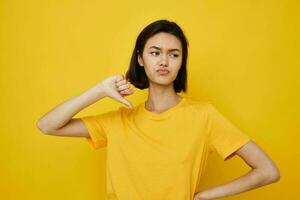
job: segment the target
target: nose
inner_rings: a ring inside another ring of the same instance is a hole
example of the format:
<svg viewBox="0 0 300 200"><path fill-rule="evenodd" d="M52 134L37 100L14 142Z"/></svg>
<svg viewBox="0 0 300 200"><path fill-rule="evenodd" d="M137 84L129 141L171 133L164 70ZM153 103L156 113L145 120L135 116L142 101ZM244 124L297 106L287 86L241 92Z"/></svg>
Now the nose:
<svg viewBox="0 0 300 200"><path fill-rule="evenodd" d="M168 58L166 54L162 54L160 64L162 66L168 66Z"/></svg>

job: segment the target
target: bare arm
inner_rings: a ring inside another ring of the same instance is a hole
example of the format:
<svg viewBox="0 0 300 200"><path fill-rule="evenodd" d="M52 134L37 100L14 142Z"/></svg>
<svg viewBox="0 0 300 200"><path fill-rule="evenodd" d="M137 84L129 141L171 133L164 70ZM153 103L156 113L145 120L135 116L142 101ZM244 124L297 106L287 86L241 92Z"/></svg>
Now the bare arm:
<svg viewBox="0 0 300 200"><path fill-rule="evenodd" d="M276 182L280 180L280 174L279 170L275 164L271 159L257 144L250 140L250 141L234 153L238 155L252 168L249 172L242 176L230 182L213 188L207 189L198 193L194 196L194 200L207 200L219 198L236 194L254 189L258 187Z"/></svg>
<svg viewBox="0 0 300 200"><path fill-rule="evenodd" d="M103 98L107 96L128 106L132 107L131 103L122 96L131 95L134 91L130 89L123 75L114 75L107 78L93 87L87 90L81 94L77 96L71 98L60 104L52 109L44 115L37 121L36 126L44 133L53 135L62 136L89 137L88 130L84 125L81 119L73 118L72 117L85 108Z"/></svg>
<svg viewBox="0 0 300 200"><path fill-rule="evenodd" d="M77 96L71 98L60 104L52 109L40 118L37 123L37 127L44 133L54 133L56 129L56 134L59 135L57 131L63 127L70 130L62 130L70 133L76 130L70 131L71 127L64 126L68 124L72 124L73 129L77 129L78 133L74 135L80 136L80 133L85 132L86 137L88 132L84 130L84 126L81 123L79 119L72 119L72 117L85 108L101 99L105 97L101 84L97 84L97 85L87 90L81 94ZM68 135L71 136L73 135Z"/></svg>

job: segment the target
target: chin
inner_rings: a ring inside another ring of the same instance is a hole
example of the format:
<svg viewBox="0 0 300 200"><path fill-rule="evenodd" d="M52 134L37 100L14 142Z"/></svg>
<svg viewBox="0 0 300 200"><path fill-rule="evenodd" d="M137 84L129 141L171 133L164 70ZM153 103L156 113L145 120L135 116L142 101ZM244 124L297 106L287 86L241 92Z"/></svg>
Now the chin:
<svg viewBox="0 0 300 200"><path fill-rule="evenodd" d="M164 86L172 85L173 84L173 80L169 78L163 77L159 77L154 80L156 81L151 81L155 84L160 85L166 85Z"/></svg>

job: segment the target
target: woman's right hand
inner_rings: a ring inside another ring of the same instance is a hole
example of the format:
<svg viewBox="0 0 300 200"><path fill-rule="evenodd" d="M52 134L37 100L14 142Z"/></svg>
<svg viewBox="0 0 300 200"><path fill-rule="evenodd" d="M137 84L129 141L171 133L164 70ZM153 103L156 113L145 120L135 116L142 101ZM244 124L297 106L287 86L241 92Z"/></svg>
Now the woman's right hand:
<svg viewBox="0 0 300 200"><path fill-rule="evenodd" d="M100 86L102 89L104 93L104 95L112 98L124 104L130 108L132 108L133 107L131 103L126 99L122 97L129 95L130 95L134 93L134 90L130 88L130 86L128 82L126 80L124 76L125 75L121 75L117 74L118 75L113 75L108 77L100 82Z"/></svg>

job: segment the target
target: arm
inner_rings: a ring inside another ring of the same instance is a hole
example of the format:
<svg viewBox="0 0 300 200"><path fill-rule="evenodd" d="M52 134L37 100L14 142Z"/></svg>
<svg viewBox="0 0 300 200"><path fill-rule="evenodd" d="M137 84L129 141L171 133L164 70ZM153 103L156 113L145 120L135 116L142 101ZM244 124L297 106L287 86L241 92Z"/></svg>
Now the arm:
<svg viewBox="0 0 300 200"><path fill-rule="evenodd" d="M42 132L51 134L62 135L62 132L70 134L65 136L81 136L80 134L84 134L83 136L88 136L87 130L85 128L82 123L80 119L72 119L72 117L78 113L78 112L99 100L105 97L104 92L101 86L101 84L97 84L97 85L93 87L79 95L65 101L54 108L48 112L43 116L39 119L36 125Z"/></svg>
<svg viewBox="0 0 300 200"><path fill-rule="evenodd" d="M198 193L194 196L194 200L207 200L219 198L236 194L248 191L264 185L270 184L279 181L280 177L280 173L278 168L268 155L255 143L251 139L250 141L234 153L239 156L252 168L249 172L242 176L232 181L213 188L207 189Z"/></svg>
<svg viewBox="0 0 300 200"><path fill-rule="evenodd" d="M39 129L43 132L47 134L55 135L60 136L74 136L89 137L88 131L81 120L82 119L72 118L73 116L86 107L107 96L132 108L132 103L123 97L134 93L134 91L128 87L129 85L123 75L116 74L109 77L99 83L90 89L77 96L74 97L60 104L45 114L36 124Z"/></svg>

